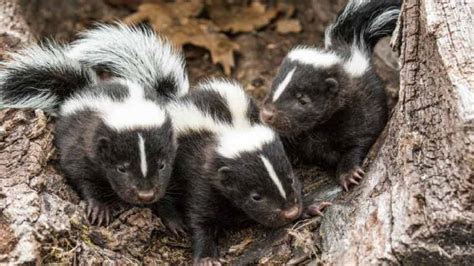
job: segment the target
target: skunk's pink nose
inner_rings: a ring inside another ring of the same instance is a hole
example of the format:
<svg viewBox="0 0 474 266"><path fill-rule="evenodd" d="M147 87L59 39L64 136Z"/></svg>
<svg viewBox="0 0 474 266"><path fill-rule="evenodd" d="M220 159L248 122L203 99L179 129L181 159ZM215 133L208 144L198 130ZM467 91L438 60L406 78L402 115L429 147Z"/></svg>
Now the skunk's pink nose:
<svg viewBox="0 0 474 266"><path fill-rule="evenodd" d="M262 122L266 123L267 124L271 124L274 122L275 118L275 113L276 113L274 108L270 107L265 107L261 110L260 114Z"/></svg>
<svg viewBox="0 0 474 266"><path fill-rule="evenodd" d="M287 209L281 211L281 214L285 219L290 220L294 220L300 216L301 212L301 207L298 205L294 205L294 206Z"/></svg>
<svg viewBox="0 0 474 266"><path fill-rule="evenodd" d="M152 190L142 190L144 191L139 191L138 190L137 195L140 201L142 201L144 203L149 203L153 201L155 197L155 192Z"/></svg>

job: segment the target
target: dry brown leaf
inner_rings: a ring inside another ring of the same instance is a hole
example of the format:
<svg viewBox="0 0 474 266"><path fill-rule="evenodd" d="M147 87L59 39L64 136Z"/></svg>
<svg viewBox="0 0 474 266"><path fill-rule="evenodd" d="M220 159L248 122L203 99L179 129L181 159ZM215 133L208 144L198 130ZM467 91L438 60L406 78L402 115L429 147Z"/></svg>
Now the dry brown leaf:
<svg viewBox="0 0 474 266"><path fill-rule="evenodd" d="M156 31L168 38L177 45L181 45L189 44L205 48L210 51L213 63L222 65L225 73L230 76L231 70L235 65L234 56L234 52L239 50L238 44L229 39L222 31L227 31L235 33L240 32L248 32L256 30L268 24L279 14L283 13L287 19L294 13L294 6L281 3L269 8L260 2L254 1L249 6L237 5L228 5L222 0L206 0L206 7L211 20L197 18L204 8L204 0L194 0L188 1L182 0L166 3L158 0L154 0L154 3L144 3L139 6L137 12L125 18L126 24L138 24L142 22L149 22ZM285 27L284 21L282 31L294 32L299 24L299 22L291 22Z"/></svg>
<svg viewBox="0 0 474 266"><path fill-rule="evenodd" d="M233 42L225 35L219 32L217 27L210 21L199 19L195 19L193 20L189 20L182 25L175 27L171 30L165 30L161 32L168 36L172 36L171 39L178 45L191 44L199 47L203 47L209 50L211 54L212 62L215 64L221 64L223 67L226 75L231 75L231 70L235 65L233 53L239 50L238 44Z"/></svg>
<svg viewBox="0 0 474 266"><path fill-rule="evenodd" d="M210 52L213 63L218 63L222 65L226 74L230 75L232 67L235 65L233 53L239 50L239 46L233 42L225 35L219 32L220 30L217 26L210 21L201 19L194 18L202 11L203 5L202 1L195 0L190 2L179 1L175 3L161 3L153 4L147 3L140 5L138 11L125 19L125 23L130 24L137 24L145 21L149 22L156 31L170 39L176 45L181 46L186 44L190 44L208 49Z"/></svg>
<svg viewBox="0 0 474 266"><path fill-rule="evenodd" d="M145 3L139 6L137 12L125 18L124 21L127 24L135 25L146 21L153 25L159 25L163 29L174 25L173 19L174 15L170 8L166 5Z"/></svg>
<svg viewBox="0 0 474 266"><path fill-rule="evenodd" d="M280 19L276 24L276 31L283 34L301 32L302 28L299 20L295 19Z"/></svg>
<svg viewBox="0 0 474 266"><path fill-rule="evenodd" d="M271 8L267 9L266 6L259 2L252 2L250 6L246 7L235 5L229 6L225 4L223 0L212 0L208 9L211 20L222 30L234 33L243 32L250 32L258 29L268 24L273 19L276 17L279 11L277 8Z"/></svg>
<svg viewBox="0 0 474 266"><path fill-rule="evenodd" d="M245 32L250 32L261 28L269 24L280 13L284 13L287 18L294 13L294 7L291 5L280 3L275 6L267 8L264 4L256 1L252 2L248 7L240 5L228 5L222 0L208 0L208 10L210 18L222 31L226 31L234 33Z"/></svg>
<svg viewBox="0 0 474 266"><path fill-rule="evenodd" d="M204 6L203 2L200 0L193 0L191 1L178 1L171 3L144 3L140 5L137 11L124 19L125 23L132 24L136 24L147 21L155 27L155 30L163 30L169 27L180 25L183 20L185 21L198 15L202 10Z"/></svg>

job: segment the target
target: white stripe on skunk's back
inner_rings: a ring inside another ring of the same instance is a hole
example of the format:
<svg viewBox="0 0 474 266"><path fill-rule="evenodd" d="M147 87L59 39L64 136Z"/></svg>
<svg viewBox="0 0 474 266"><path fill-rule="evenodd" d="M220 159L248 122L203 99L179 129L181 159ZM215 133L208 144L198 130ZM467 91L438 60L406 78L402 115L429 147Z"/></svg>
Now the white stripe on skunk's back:
<svg viewBox="0 0 474 266"><path fill-rule="evenodd" d="M300 62L298 63L304 64L311 65L315 68L328 68L340 63L343 61L341 57L334 53L335 52L322 50L316 48L308 47L300 46L302 47L297 47L289 52L287 56L290 60Z"/></svg>
<svg viewBox="0 0 474 266"><path fill-rule="evenodd" d="M250 100L246 94L242 86L235 82L222 79L215 79L200 85L199 89L208 90L214 91L218 93L226 100L226 104L231 114L232 118L233 125L236 127L243 127L250 126L250 122L247 116L249 105Z"/></svg>
<svg viewBox="0 0 474 266"><path fill-rule="evenodd" d="M173 128L178 136L184 135L192 131L199 131L203 130L212 132L217 133L227 130L231 127L230 124L225 124L213 119L211 115L207 113L200 110L194 103L182 100L178 100L177 102L172 102L166 107L169 114L172 122Z"/></svg>
<svg viewBox="0 0 474 266"><path fill-rule="evenodd" d="M304 47L298 47L292 50L287 56L292 61L302 64L310 65L315 68L326 69L338 64L342 64L343 68L347 74L353 77L361 77L370 67L370 58L365 48L361 43L354 43L351 48L351 55L348 59L344 59L332 51L326 50L322 50L318 48ZM285 78L280 85L276 91L273 97L273 101L275 102L283 91L289 81ZM291 78L294 71L292 71L286 76Z"/></svg>
<svg viewBox="0 0 474 266"><path fill-rule="evenodd" d="M349 59L344 63L344 69L347 73L353 77L361 77L370 67L370 58L366 51L358 46L354 44L351 48L351 55Z"/></svg>
<svg viewBox="0 0 474 266"><path fill-rule="evenodd" d="M159 127L163 125L166 119L166 111L156 103L144 97L144 88L140 85L127 81L122 81L129 91L129 97L122 101L117 101L105 95L80 94L66 101L61 107L60 114L65 116L73 114L80 111L91 110L99 113L105 124L116 130L122 130L138 128Z"/></svg>

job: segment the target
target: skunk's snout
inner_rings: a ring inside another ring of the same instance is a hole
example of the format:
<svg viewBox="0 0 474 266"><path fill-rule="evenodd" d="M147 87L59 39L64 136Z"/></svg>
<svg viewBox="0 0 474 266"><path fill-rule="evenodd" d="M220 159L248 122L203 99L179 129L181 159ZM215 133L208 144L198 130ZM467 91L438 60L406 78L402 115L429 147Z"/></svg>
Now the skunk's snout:
<svg viewBox="0 0 474 266"><path fill-rule="evenodd" d="M282 211L281 212L281 216L285 219L291 221L292 221L298 218L301 214L302 209L300 205L298 204L295 205Z"/></svg>
<svg viewBox="0 0 474 266"><path fill-rule="evenodd" d="M265 104L261 110L260 113L260 119L265 125L269 126L281 134L285 134L290 131L290 122L287 116L279 110L272 104Z"/></svg>
<svg viewBox="0 0 474 266"><path fill-rule="evenodd" d="M268 125L272 125L275 121L276 115L276 109L274 106L268 105L263 107L260 113L260 117L261 121Z"/></svg>
<svg viewBox="0 0 474 266"><path fill-rule="evenodd" d="M154 201L156 197L155 193L156 192L152 189L148 190L139 190L136 192L139 200L144 203L150 203Z"/></svg>

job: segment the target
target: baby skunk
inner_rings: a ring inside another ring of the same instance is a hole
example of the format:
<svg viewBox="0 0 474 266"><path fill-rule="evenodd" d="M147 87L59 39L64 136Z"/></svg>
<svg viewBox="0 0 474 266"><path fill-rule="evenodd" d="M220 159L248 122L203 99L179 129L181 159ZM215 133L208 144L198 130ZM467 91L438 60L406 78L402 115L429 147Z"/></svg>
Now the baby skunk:
<svg viewBox="0 0 474 266"><path fill-rule="evenodd" d="M268 227L278 227L297 219L302 212L301 183L293 174L291 165L285 154L282 143L274 131L258 122L258 108L238 84L226 81L216 80L203 84L187 95L167 106L178 140L178 150L169 189L164 199L158 203L158 211L163 221L172 229L178 230L182 220L180 214L183 210L192 235L193 258L195 263L218 263L217 239L219 230L226 226L238 224L243 220L250 219Z"/></svg>
<svg viewBox="0 0 474 266"><path fill-rule="evenodd" d="M261 121L271 126L281 134L286 150L294 163L312 164L316 163L336 168L336 175L341 186L347 191L350 184L358 184L364 173L360 166L368 151L386 124L387 116L387 106L383 83L375 72L371 58L374 46L383 37L391 34L395 27L400 11L400 0L351 0L337 18L335 23L328 27L325 36L325 48L297 47L286 56L272 85L271 91L265 99L260 115Z"/></svg>
<svg viewBox="0 0 474 266"><path fill-rule="evenodd" d="M163 197L171 174L176 148L176 141L170 120L157 90L161 79L157 76L153 87L140 82L140 72L133 72L132 65L124 64L123 73L130 73L127 79L117 78L101 81L91 69L68 56L67 48L52 43L41 46L34 46L13 55L13 60L6 63L0 73L0 99L5 107L16 107L39 108L57 114L56 144L60 155L60 167L66 178L76 189L88 205L88 218L92 224L109 224L112 208L117 203L124 202L135 204L150 204ZM156 52L163 46L168 52L161 54L163 61L170 57L181 62L180 67L184 65L182 56L169 49L169 44L163 42L144 32L150 39L149 46L156 46ZM116 45L117 40L105 42L115 48L117 53L125 47ZM135 34L140 34L139 30L121 28ZM187 90L187 85L179 84L178 90ZM149 69L149 73L158 73L160 69ZM146 55L131 53L138 58ZM136 45L142 41L135 37ZM149 67L160 67L159 63ZM147 53L146 58L154 55ZM128 41L134 37L130 35Z"/></svg>

